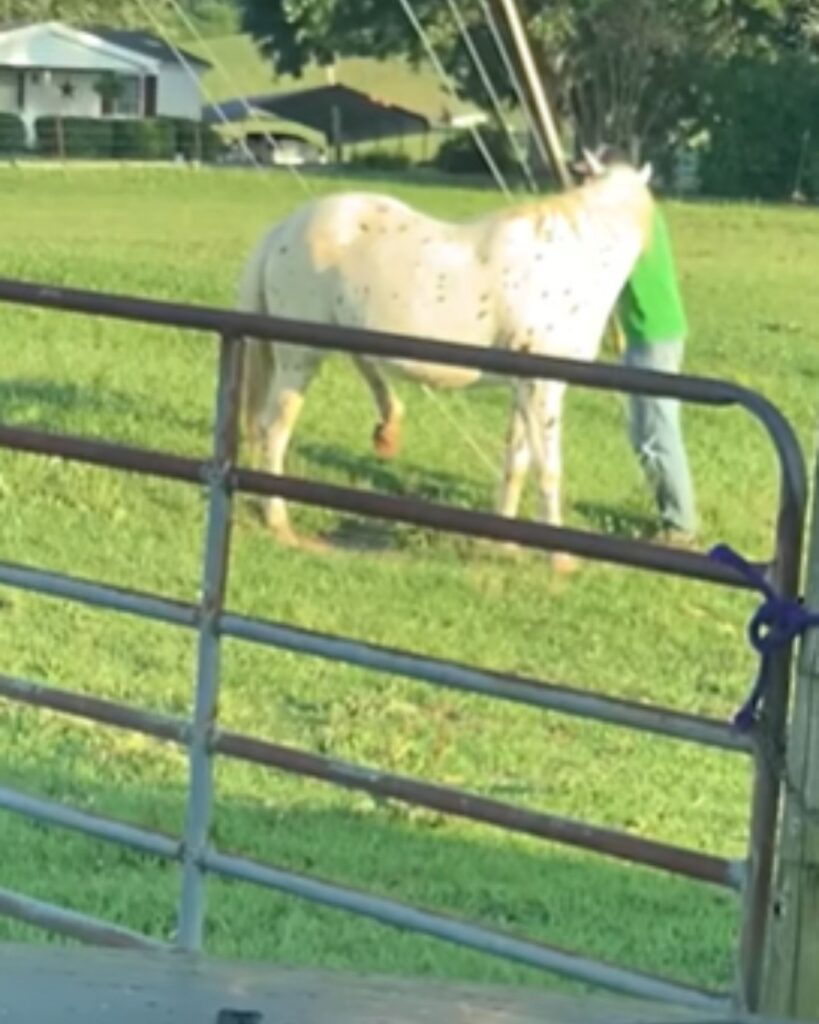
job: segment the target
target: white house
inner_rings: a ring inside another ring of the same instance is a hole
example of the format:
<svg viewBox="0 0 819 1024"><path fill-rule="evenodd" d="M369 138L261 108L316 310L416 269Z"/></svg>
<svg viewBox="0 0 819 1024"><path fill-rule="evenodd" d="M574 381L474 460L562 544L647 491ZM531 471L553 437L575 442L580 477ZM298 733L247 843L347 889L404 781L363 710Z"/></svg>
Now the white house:
<svg viewBox="0 0 819 1024"><path fill-rule="evenodd" d="M202 109L201 76L211 65L194 55L178 50L149 33L97 27L78 29L54 21L21 27L0 27L0 112L18 114L25 124L29 137L33 139L35 121L42 116L109 118L135 118L165 116L200 120ZM101 83L113 76L117 82L117 90L101 88Z"/></svg>

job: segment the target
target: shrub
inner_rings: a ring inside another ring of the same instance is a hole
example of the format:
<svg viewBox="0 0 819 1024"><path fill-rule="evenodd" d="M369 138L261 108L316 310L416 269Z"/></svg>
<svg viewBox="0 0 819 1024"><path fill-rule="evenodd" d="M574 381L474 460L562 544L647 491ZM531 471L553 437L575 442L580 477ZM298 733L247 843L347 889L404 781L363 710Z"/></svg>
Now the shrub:
<svg viewBox="0 0 819 1024"><path fill-rule="evenodd" d="M62 118L64 154L67 158L92 158L132 160L173 160L179 151L188 159L197 158L200 145L202 160L214 159L222 143L214 129L194 121L168 118L139 119L99 118ZM38 149L43 155L54 156L60 153L58 118L53 117L40 117L36 123ZM0 151L4 150L0 133Z"/></svg>
<svg viewBox="0 0 819 1024"><path fill-rule="evenodd" d="M485 160L470 131L464 130L443 141L432 164L444 172L454 174L478 174L485 175L490 173ZM480 134L493 159L501 172L508 175L520 170L507 134L500 126L480 126Z"/></svg>
<svg viewBox="0 0 819 1024"><path fill-rule="evenodd" d="M113 137L112 156L118 159L138 159L143 155L144 143L140 120L122 120L112 121L113 131Z"/></svg>
<svg viewBox="0 0 819 1024"><path fill-rule="evenodd" d="M26 149L26 133L24 124L21 118L14 114L0 113L0 153L7 154L16 154Z"/></svg>
<svg viewBox="0 0 819 1024"><path fill-rule="evenodd" d="M103 119L72 117L62 118L63 155L69 158L110 158L113 150L113 139L112 122ZM35 126L38 150L43 154L49 156L60 155L60 120L54 116L38 117Z"/></svg>
<svg viewBox="0 0 819 1024"><path fill-rule="evenodd" d="M112 121L114 128L114 137L113 154L117 159L130 160L171 160L175 155L175 132L172 121L162 118L151 119L120 119Z"/></svg>
<svg viewBox="0 0 819 1024"><path fill-rule="evenodd" d="M369 170L400 171L408 169L412 165L412 160L407 154L373 151L368 153L354 154L348 161L349 166Z"/></svg>
<svg viewBox="0 0 819 1024"><path fill-rule="evenodd" d="M175 151L182 154L186 160L199 160L210 162L216 158L222 147L222 141L215 129L200 122L187 119L174 119L175 139Z"/></svg>

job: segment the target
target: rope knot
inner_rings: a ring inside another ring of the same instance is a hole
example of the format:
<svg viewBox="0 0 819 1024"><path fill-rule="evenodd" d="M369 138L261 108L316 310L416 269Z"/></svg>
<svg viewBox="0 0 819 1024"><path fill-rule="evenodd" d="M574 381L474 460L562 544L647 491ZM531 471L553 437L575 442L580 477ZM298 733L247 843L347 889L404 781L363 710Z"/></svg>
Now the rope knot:
<svg viewBox="0 0 819 1024"><path fill-rule="evenodd" d="M746 700L734 716L733 723L740 731L747 732L756 724L758 707L768 685L770 658L773 653L786 647L809 628L819 626L819 613L813 613L806 609L802 598L788 599L778 594L759 569L748 562L727 545L717 545L708 553L711 559L737 571L751 586L763 595L763 601L749 622L747 633L750 645L760 655L760 665L755 681Z"/></svg>
<svg viewBox="0 0 819 1024"><path fill-rule="evenodd" d="M765 599L749 623L748 632L750 642L759 655L766 655L784 647L811 625L811 617L805 610L801 599L795 602L776 597Z"/></svg>

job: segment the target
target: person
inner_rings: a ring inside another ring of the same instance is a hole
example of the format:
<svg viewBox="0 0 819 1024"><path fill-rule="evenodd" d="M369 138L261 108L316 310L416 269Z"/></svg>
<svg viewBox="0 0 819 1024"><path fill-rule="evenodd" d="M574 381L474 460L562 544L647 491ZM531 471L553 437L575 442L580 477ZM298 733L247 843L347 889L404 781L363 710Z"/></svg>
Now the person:
<svg viewBox="0 0 819 1024"><path fill-rule="evenodd" d="M627 366L675 374L681 369L688 330L687 318L677 276L667 223L659 204L654 204L649 244L639 258L617 301L617 320L623 343L622 363ZM680 402L674 399L636 394L629 396L629 435L632 447L653 492L660 519L659 537L666 544L688 547L695 545L698 526L694 489L682 432ZM604 167L624 160L613 147L605 146L595 155ZM584 180L594 172L583 159L571 165L575 175Z"/></svg>

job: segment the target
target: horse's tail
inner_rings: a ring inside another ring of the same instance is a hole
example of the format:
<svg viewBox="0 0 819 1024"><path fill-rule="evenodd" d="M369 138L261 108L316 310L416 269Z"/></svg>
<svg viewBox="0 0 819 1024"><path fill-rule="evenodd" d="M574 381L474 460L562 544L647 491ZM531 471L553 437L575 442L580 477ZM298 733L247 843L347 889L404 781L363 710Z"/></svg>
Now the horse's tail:
<svg viewBox="0 0 819 1024"><path fill-rule="evenodd" d="M263 413L271 379L275 371L274 347L272 343L246 337L243 363L241 403L245 433L251 444L255 443L259 424ZM267 310L264 286L264 270L268 246L266 235L250 255L240 278L238 292L238 308L243 312L265 314Z"/></svg>

